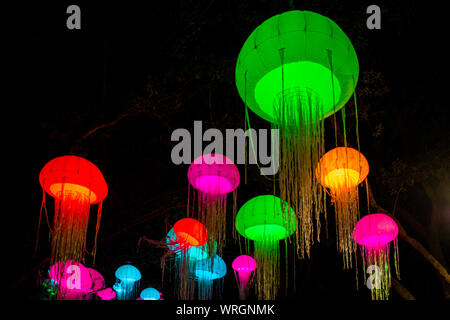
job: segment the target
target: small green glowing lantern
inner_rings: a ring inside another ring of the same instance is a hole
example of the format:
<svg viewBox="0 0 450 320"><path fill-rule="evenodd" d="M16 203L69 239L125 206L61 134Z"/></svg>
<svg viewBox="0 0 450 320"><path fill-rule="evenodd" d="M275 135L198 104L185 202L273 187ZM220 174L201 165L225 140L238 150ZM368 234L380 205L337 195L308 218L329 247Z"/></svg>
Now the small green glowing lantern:
<svg viewBox="0 0 450 320"><path fill-rule="evenodd" d="M239 233L246 238L254 241L254 256L258 265L258 270L256 273L256 288L259 299L270 300L275 299L279 285L279 241L288 237L293 234L296 228L296 216L292 209L283 201L279 198L271 195L262 195L251 199L244 204L239 211L236 217L236 228Z"/></svg>
<svg viewBox="0 0 450 320"><path fill-rule="evenodd" d="M280 129L280 166L279 171L280 198L288 202L299 218L298 237L301 233L300 251L303 258L305 252L309 256L310 246L313 241L313 218L315 217L319 240L320 226L318 213L322 211L324 195L314 177L314 169L324 152L324 131L323 120L343 107L352 95L356 86L359 72L358 60L351 42L344 32L330 19L314 12L304 11L290 11L269 18L256 28L246 40L238 56L235 74L235 80L239 95L247 106L258 115Z"/></svg>

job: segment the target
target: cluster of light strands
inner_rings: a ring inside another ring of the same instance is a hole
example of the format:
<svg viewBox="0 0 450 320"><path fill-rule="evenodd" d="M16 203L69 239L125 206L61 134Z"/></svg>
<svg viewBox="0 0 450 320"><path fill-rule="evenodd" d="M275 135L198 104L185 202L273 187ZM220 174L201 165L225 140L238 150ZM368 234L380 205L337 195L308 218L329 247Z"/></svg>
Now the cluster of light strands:
<svg viewBox="0 0 450 320"><path fill-rule="evenodd" d="M257 265L255 259L250 256L246 255L239 255L232 263L232 268L234 271L239 291L239 295L241 300L246 300L255 272Z"/></svg>
<svg viewBox="0 0 450 320"><path fill-rule="evenodd" d="M116 282L113 286L113 288L116 293L116 300L134 300L138 297L140 288L141 273L134 265L127 264L118 268L115 273Z"/></svg>
<svg viewBox="0 0 450 320"><path fill-rule="evenodd" d="M108 192L107 185L101 172L94 164L83 158L73 155L58 157L48 162L40 172L39 180L43 191L43 199L39 218L38 237L42 212L44 210L51 234L51 264L69 260L85 262L86 239L90 208L91 204L99 204L98 209L94 245L91 253L95 264L96 245L101 216L102 203ZM45 192L55 198L53 225L53 229L50 225L45 202ZM36 240L36 250L38 242Z"/></svg>
<svg viewBox="0 0 450 320"><path fill-rule="evenodd" d="M175 254L175 279L177 286L177 292L179 300L193 300L195 293L195 279L191 276L191 272L195 266L197 260L210 257L207 248L207 242L208 234L203 224L197 220L192 218L183 218L175 223L175 224L166 237L166 241L168 248Z"/></svg>
<svg viewBox="0 0 450 320"><path fill-rule="evenodd" d="M237 188L240 182L240 177L238 169L231 159L221 154L205 154L195 159L188 169L188 179L190 184L197 192L197 196L193 195L193 206L195 209L195 199L197 199L197 207L196 211L197 217L205 226L208 231L208 250L210 257L214 257L216 252L221 253L226 240L226 224L227 194L233 192L233 221L236 210L236 198ZM190 203L190 198L187 202Z"/></svg>
<svg viewBox="0 0 450 320"><path fill-rule="evenodd" d="M314 242L314 217L316 222L317 240L320 241L320 213L323 207L324 195L314 177L314 168L324 151L324 129L323 120L343 107L354 91L359 72L358 60L354 48L345 33L331 20L319 14L307 11L290 11L270 18L257 27L246 40L239 54L236 67L236 84L240 97L251 110L280 129L280 160L279 177L280 197L292 207L298 216L297 241L297 252L302 257L309 255L311 246Z"/></svg>
<svg viewBox="0 0 450 320"><path fill-rule="evenodd" d="M98 300L114 300L116 297L116 292L111 288L107 288L102 290L101 290L97 292L97 296Z"/></svg>
<svg viewBox="0 0 450 320"><path fill-rule="evenodd" d="M198 291L198 300L211 300L213 296L213 287L214 281L216 284L216 297L221 297L222 293L222 281L224 276L226 275L227 269L226 265L224 261L221 257L216 255L213 258L209 258L197 261L194 267L193 273L197 281Z"/></svg>
<svg viewBox="0 0 450 320"><path fill-rule="evenodd" d="M275 299L277 293L279 288L280 276L279 241L288 237L295 231L297 223L294 211L283 201L279 198L271 195L262 195L251 199L244 204L240 209L236 217L236 227L238 232L244 237L254 241L254 254L258 267L258 271L256 274L256 288L258 299L271 300ZM287 274L287 264L286 266L286 276Z"/></svg>
<svg viewBox="0 0 450 320"><path fill-rule="evenodd" d="M56 287L56 299L61 300L89 300L89 293L92 292L93 283L94 283L88 268L79 262L68 260L53 264L49 269L48 275L51 280L53 280Z"/></svg>
<svg viewBox="0 0 450 320"><path fill-rule="evenodd" d="M380 213L376 213L367 215L360 219L357 223L353 231L353 238L361 247L361 254L363 258L365 268L370 268L369 272L375 271L375 274L371 275L371 279L367 279L368 288L371 288L371 296L373 300L387 300L389 297L389 291L391 284L390 257L390 243L393 242L395 255L394 262L397 277L400 277L399 268L398 241L397 239L398 231L398 227L395 221L387 215Z"/></svg>
<svg viewBox="0 0 450 320"><path fill-rule="evenodd" d="M162 297L161 293L156 289L152 287L148 287L141 292L140 297L136 300L163 300Z"/></svg>
<svg viewBox="0 0 450 320"><path fill-rule="evenodd" d="M329 191L335 210L337 248L338 252L342 253L344 270L352 267L352 260L356 250L356 245L352 239L352 231L359 218L359 198L358 185L365 180L369 172L369 165L367 159L358 151L352 148L346 147L338 147L327 152L320 160L316 168L316 176L321 185Z"/></svg>

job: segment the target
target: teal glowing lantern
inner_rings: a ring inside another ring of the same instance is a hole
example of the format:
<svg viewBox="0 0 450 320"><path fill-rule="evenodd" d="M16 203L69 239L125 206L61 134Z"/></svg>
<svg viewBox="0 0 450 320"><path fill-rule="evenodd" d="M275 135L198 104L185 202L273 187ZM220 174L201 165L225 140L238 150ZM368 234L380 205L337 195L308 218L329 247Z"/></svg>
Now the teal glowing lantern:
<svg viewBox="0 0 450 320"><path fill-rule="evenodd" d="M262 195L251 199L244 204L240 209L236 217L236 228L239 233L246 238L254 241L254 256L259 269L256 275L256 288L259 299L270 300L275 299L279 285L279 241L288 237L296 231L296 216L293 210L283 201L279 198L271 195Z"/></svg>
<svg viewBox="0 0 450 320"><path fill-rule="evenodd" d="M272 123L280 129L280 166L279 171L280 197L288 202L297 214L299 218L297 231L301 234L300 251L303 258L305 252L309 256L310 246L313 241L313 224L314 210L321 212L323 204L323 194L314 177L314 168L324 151L324 135L323 120L343 107L352 95L357 82L359 71L358 60L352 43L343 31L330 19L314 12L304 11L289 11L270 18L257 27L246 40L239 54L236 65L235 80L239 95L247 106L260 117ZM319 226L318 212L315 216L317 226Z"/></svg>
<svg viewBox="0 0 450 320"><path fill-rule="evenodd" d="M217 284L216 290L217 292L216 296L221 296L222 287L222 283L219 281L226 275L227 271L227 267L224 261L221 257L216 255L214 258L210 258L202 260L197 261L194 268L194 275L197 280L198 284L198 296L199 300L210 300L213 295L213 283L215 279Z"/></svg>
<svg viewBox="0 0 450 320"><path fill-rule="evenodd" d="M160 300L161 296L160 293L157 289L150 287L145 289L141 292L140 297L143 300Z"/></svg>
<svg viewBox="0 0 450 320"><path fill-rule="evenodd" d="M132 300L136 299L139 293L140 282L141 278L141 274L139 270L133 265L128 264L120 267L115 271L116 282L113 287L113 288L116 293L116 300Z"/></svg>

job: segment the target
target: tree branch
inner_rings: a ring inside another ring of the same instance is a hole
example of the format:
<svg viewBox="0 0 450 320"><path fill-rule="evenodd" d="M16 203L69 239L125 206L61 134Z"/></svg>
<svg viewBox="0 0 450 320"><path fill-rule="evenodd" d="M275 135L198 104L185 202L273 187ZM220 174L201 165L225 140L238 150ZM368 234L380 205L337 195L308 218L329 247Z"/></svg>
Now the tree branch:
<svg viewBox="0 0 450 320"><path fill-rule="evenodd" d="M399 232L399 237L401 238L409 244L421 254L438 272L449 284L450 282L450 276L447 270L422 244L415 239L409 236L397 218L395 217L386 210L377 204L370 187L368 183L368 190L370 199L370 203L371 207L376 208L378 212L384 213L388 215L393 219L394 219L398 226Z"/></svg>
<svg viewBox="0 0 450 320"><path fill-rule="evenodd" d="M392 285L395 291L405 300L416 300L416 298L398 281L394 278L392 278Z"/></svg>

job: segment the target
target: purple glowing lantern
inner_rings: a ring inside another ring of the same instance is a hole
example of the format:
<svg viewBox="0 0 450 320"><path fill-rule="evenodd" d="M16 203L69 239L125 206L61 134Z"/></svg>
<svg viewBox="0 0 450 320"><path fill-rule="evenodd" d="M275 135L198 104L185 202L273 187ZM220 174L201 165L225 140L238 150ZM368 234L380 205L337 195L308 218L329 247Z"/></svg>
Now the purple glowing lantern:
<svg viewBox="0 0 450 320"><path fill-rule="evenodd" d="M241 300L245 300L248 295L249 288L253 280L254 273L257 267L255 259L250 256L246 255L239 255L232 263L232 267L234 271L239 290L240 298Z"/></svg>

